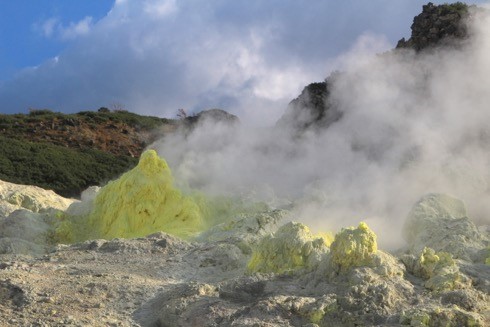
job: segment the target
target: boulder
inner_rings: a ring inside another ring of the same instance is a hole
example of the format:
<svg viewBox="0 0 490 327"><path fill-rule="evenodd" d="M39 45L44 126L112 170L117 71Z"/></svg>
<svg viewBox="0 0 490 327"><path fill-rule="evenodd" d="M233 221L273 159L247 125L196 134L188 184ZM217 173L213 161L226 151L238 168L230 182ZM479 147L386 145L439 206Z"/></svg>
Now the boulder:
<svg viewBox="0 0 490 327"><path fill-rule="evenodd" d="M44 212L52 209L64 211L73 203L77 200L62 197L50 190L45 190L36 186L22 185L15 184L3 181L0 181L0 215L9 216L7 215L14 211L23 208L33 212Z"/></svg>
<svg viewBox="0 0 490 327"><path fill-rule="evenodd" d="M420 199L414 206L409 213L403 228L403 235L408 244L411 253L416 254L420 253L426 247L432 248L437 252L448 252L456 259L479 261L483 261L482 254L488 244L488 239L467 216L466 207L462 201L447 195L441 194L428 194Z"/></svg>

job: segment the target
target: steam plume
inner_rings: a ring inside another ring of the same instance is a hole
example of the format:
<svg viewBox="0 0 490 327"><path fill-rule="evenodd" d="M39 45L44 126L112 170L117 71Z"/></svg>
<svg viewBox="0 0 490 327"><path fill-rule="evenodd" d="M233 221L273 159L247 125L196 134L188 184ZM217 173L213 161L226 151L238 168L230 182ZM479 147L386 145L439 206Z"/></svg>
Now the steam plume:
<svg viewBox="0 0 490 327"><path fill-rule="evenodd" d="M297 219L319 230L337 230L340 226L355 225L361 220L366 221L380 237L380 246L391 247L400 245L400 228L412 204L424 194L432 192L447 193L466 201L471 216L478 224L490 223L489 211L490 151L490 18L486 14L473 18L470 28L472 37L459 47L447 48L417 54L408 50L390 52L367 60L362 50L345 55L344 67L346 71L330 81L332 89L330 100L342 113L342 118L319 132L309 131L299 138L291 138L291 131L278 129L257 129L230 127L220 124L204 123L189 135L176 135L160 141L154 145L170 164L179 180L191 187L214 193L239 195L267 201L274 206L291 204Z"/></svg>

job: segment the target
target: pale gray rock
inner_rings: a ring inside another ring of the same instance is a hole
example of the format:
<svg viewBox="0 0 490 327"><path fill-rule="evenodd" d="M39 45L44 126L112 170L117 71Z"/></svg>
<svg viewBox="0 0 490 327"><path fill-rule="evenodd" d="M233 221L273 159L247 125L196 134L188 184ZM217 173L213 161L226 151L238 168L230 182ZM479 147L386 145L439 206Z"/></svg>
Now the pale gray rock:
<svg viewBox="0 0 490 327"><path fill-rule="evenodd" d="M77 201L72 203L66 210L66 214L73 216L88 216L93 208L93 202L96 196L100 189L100 187L96 186L91 186L81 193L81 201Z"/></svg>
<svg viewBox="0 0 490 327"><path fill-rule="evenodd" d="M287 219L290 215L288 211L282 210L274 210L253 214L243 214L233 218L229 221L217 225L202 233L196 240L200 242L217 242L224 241L236 244L245 254L251 254L253 245L257 243L261 238L277 230L279 223Z"/></svg>
<svg viewBox="0 0 490 327"><path fill-rule="evenodd" d="M62 197L50 190L45 190L35 186L21 185L0 181L0 209L0 213L5 212L6 215L15 210L22 208L35 212L42 212L51 209L62 210L62 211L67 209L69 205L77 200Z"/></svg>
<svg viewBox="0 0 490 327"><path fill-rule="evenodd" d="M462 201L447 195L441 194L428 194L420 199L414 206L408 215L403 230L404 237L408 243L410 251L415 254L420 253L425 247L429 247L438 252L442 251L452 254L455 259L460 259L474 261L481 261L481 251L487 247L489 243L488 237L478 230L476 226L467 216L466 207Z"/></svg>
<svg viewBox="0 0 490 327"><path fill-rule="evenodd" d="M0 254L17 254L39 256L45 254L48 250L46 246L30 242L19 238L11 237L2 237L0 240Z"/></svg>
<svg viewBox="0 0 490 327"><path fill-rule="evenodd" d="M7 217L0 221L0 238L7 237L23 239L30 242L40 244L47 244L47 235L50 230L50 226L45 220L46 216L42 214L36 213L26 210L16 210Z"/></svg>

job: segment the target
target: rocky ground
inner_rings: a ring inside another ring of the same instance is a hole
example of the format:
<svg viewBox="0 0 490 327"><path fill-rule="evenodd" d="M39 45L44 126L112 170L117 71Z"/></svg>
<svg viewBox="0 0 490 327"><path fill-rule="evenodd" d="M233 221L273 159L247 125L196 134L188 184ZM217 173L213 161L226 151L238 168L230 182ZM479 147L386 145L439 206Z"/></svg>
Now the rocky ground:
<svg viewBox="0 0 490 327"><path fill-rule="evenodd" d="M0 275L0 325L6 326L369 326L487 326L490 322L490 278L488 229L476 227L466 215L466 209L461 201L444 195L433 194L422 198L408 215L405 232L408 242L405 250L392 254L377 249L376 235L364 224L338 232L333 241L312 235L305 225L288 222L291 218L286 211L278 210L249 215L239 215L208 230L190 242L161 232L135 239L92 240L70 245L55 245L40 249L37 237L42 229L30 228L19 234L19 226L26 226L25 216L32 222L66 209L73 200L64 200L55 194L41 189L4 183L0 191L2 214L0 225L1 236Z"/></svg>

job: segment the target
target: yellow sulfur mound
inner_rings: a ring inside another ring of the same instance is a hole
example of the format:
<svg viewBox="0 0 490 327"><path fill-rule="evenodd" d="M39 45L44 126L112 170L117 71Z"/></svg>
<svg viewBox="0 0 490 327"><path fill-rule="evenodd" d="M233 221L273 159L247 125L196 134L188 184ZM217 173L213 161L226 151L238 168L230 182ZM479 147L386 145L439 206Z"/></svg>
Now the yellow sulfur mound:
<svg viewBox="0 0 490 327"><path fill-rule="evenodd" d="M349 268L370 265L373 259L373 255L377 253L377 238L374 232L368 227L366 223L361 222L357 228L349 228L343 229L336 235L334 240L330 247L331 251L331 264L333 264L336 271L347 271Z"/></svg>
<svg viewBox="0 0 490 327"><path fill-rule="evenodd" d="M253 252L252 257L247 266L249 272L280 273L291 272L303 268L307 269L312 268L321 261L322 255L328 252L325 239L313 236L308 227L300 223L291 222L281 227L276 233L264 237Z"/></svg>
<svg viewBox="0 0 490 327"><path fill-rule="evenodd" d="M419 258L419 264L420 268L416 271L416 275L428 280L425 283L425 287L434 291L438 291L451 290L461 288L465 288L469 281L460 273L459 268L453 259L451 254L444 252L437 252L430 248L425 247Z"/></svg>
<svg viewBox="0 0 490 327"><path fill-rule="evenodd" d="M99 191L95 199L93 208L88 216L70 217L61 223L55 233L55 237L62 242L73 242L97 238L109 239L141 237L159 231L163 231L184 238L189 238L204 229L204 224L199 207L191 198L183 196L179 190L173 187L173 179L169 168L165 160L161 159L153 149L143 153L137 166L116 180L109 183Z"/></svg>
<svg viewBox="0 0 490 327"><path fill-rule="evenodd" d="M330 247L334 239L334 237L333 233L329 232L322 232L315 234L315 237L320 238L324 241L324 244L328 247Z"/></svg>

